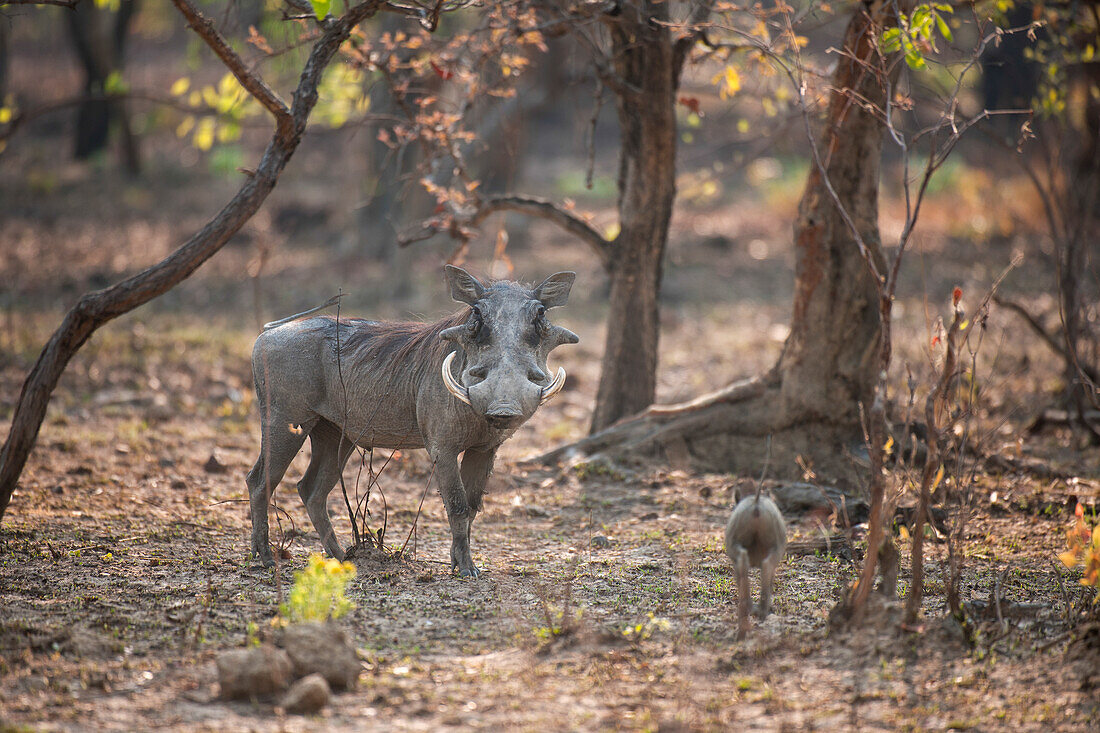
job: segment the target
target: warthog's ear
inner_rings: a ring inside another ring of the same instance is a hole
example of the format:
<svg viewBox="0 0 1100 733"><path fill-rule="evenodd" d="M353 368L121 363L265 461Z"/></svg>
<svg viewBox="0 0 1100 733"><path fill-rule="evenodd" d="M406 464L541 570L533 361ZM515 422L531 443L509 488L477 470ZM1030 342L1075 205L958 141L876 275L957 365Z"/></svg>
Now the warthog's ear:
<svg viewBox="0 0 1100 733"><path fill-rule="evenodd" d="M549 277L534 290L535 298L541 302L546 308L551 308L565 305L568 299L569 294L577 274L573 272L559 272Z"/></svg>
<svg viewBox="0 0 1100 733"><path fill-rule="evenodd" d="M579 342L579 338L576 334L569 330L559 326L552 326L550 333L549 340L556 345L569 344L575 344Z"/></svg>
<svg viewBox="0 0 1100 733"><path fill-rule="evenodd" d="M451 297L457 302L473 305L481 298L485 291L484 286L475 278L463 269L450 265L445 266L446 277L451 289Z"/></svg>
<svg viewBox="0 0 1100 733"><path fill-rule="evenodd" d="M468 328L464 325L460 325L443 330L439 334L439 338L443 340L450 341L459 342L463 334Z"/></svg>

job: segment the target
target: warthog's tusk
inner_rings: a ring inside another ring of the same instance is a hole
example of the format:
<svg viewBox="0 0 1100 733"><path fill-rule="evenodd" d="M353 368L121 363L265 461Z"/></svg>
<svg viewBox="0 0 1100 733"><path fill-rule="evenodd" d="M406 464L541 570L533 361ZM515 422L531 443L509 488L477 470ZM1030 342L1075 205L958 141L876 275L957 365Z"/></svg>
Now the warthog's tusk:
<svg viewBox="0 0 1100 733"><path fill-rule="evenodd" d="M471 405L467 389L456 380L454 378L451 369L451 365L457 352L452 351L445 359L442 365L441 373L445 385L447 389L454 397L468 405Z"/></svg>
<svg viewBox="0 0 1100 733"><path fill-rule="evenodd" d="M543 405L557 394L562 388L566 380L566 372L563 367L559 368L552 383L542 390L539 405Z"/></svg>

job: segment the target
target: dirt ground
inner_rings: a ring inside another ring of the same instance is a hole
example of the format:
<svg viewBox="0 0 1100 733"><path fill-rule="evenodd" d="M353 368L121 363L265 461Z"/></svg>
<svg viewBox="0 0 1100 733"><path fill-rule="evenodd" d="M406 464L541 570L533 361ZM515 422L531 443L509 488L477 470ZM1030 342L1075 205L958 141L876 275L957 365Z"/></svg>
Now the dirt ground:
<svg viewBox="0 0 1100 733"><path fill-rule="evenodd" d="M754 486L755 477L692 473L664 465L637 472L529 467L523 458L584 434L597 383L606 284L591 254L549 226L510 221L515 275L534 280L562 268L579 271L572 300L553 317L581 335L581 344L554 352L571 381L503 450L473 537L474 558L485 574L473 582L448 575L448 527L421 451L393 457L371 494L369 524L392 553L417 526L405 557L360 557L349 593L357 608L341 621L364 660L358 690L339 695L319 717L288 716L268 702L230 703L218 700L214 660L219 652L244 645L250 622L266 634L293 575L321 545L292 486L309 459L305 448L280 489L277 535L287 554L277 573L249 566L245 475L259 449L248 356L258 323L311 306L342 288L349 315L437 317L450 311L439 271L450 243L428 244L387 264L359 256L341 194L362 170L330 168L342 151L364 143L351 132L310 138L261 214L188 284L97 333L68 368L0 531L0 730L622 729L627 730L1098 730L1097 648L1080 641L1090 594L1056 560L1078 499L1094 511L1100 501L1100 455L1067 430L1024 431L1057 390L1060 371L1041 345L1008 314L993 312L980 360L981 398L974 420L986 450L1014 459L1019 470L983 464L970 482L948 476L952 490L974 489L963 541L962 596L974 609L975 643L945 614L946 543L931 541L923 624L901 630L897 604L878 603L859 632L830 631L826 615L857 570L862 549L791 553L780 568L774 614L737 642L733 578L720 535L737 489ZM67 162L60 128L16 139L0 166L0 296L0 431L6 430L22 379L63 310L84 290L104 286L166 254L206 220L236 185L186 156L170 132L151 139L145 177L127 181L109 158L86 166ZM664 298L659 401L685 400L771 365L786 335L792 276L790 221L799 190L798 166L780 159L781 175L677 210ZM899 303L897 386L909 365L924 380L929 329L958 283L971 307L1018 249L1029 257L1005 288L1050 313L1050 265L1027 244L1038 237L1021 181L961 163L929 205ZM820 517L792 517L789 539L806 543L833 529ZM477 273L494 271L490 226L466 262ZM896 228L901 201L886 189L882 229ZM346 545L351 534L339 490L329 504ZM391 281L396 266L408 273L408 289L397 299ZM346 475L350 493L366 490L354 460ZM609 222L609 199L580 200ZM987 213L1009 202L1018 206L992 224ZM900 591L908 591L909 563L903 557Z"/></svg>

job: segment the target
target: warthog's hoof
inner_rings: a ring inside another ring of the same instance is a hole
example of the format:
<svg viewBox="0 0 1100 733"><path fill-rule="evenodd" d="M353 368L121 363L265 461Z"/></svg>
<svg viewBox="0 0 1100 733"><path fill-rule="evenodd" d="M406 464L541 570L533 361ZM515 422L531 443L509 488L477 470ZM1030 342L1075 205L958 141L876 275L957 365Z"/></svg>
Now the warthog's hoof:
<svg viewBox="0 0 1100 733"><path fill-rule="evenodd" d="M477 579L482 574L480 570L471 563L465 567L460 567L456 565L452 565L452 571L457 572L458 577Z"/></svg>
<svg viewBox="0 0 1100 733"><path fill-rule="evenodd" d="M263 552L257 553L254 551L249 555L250 567L257 569L270 568L275 566L275 560L273 555L270 550L265 553Z"/></svg>

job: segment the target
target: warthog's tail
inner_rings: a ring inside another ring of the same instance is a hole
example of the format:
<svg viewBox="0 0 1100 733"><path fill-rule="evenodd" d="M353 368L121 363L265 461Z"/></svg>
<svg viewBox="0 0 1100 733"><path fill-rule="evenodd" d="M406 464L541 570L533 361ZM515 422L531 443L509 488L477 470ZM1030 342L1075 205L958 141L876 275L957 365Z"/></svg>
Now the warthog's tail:
<svg viewBox="0 0 1100 733"><path fill-rule="evenodd" d="M337 304L346 293L340 293L333 296L324 303L308 310L277 320L264 324L263 330L266 331L323 310Z"/></svg>

